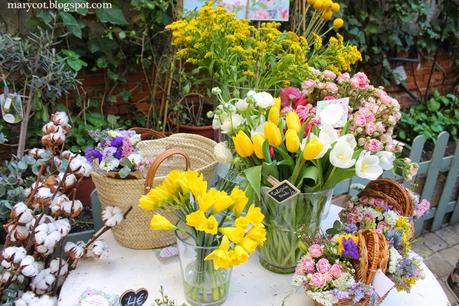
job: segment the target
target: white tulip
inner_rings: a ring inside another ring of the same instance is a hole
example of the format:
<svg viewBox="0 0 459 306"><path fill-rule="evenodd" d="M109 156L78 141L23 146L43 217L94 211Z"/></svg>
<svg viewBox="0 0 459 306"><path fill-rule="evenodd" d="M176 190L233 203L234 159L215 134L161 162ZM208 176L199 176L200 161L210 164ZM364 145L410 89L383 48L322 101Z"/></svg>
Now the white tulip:
<svg viewBox="0 0 459 306"><path fill-rule="evenodd" d="M350 147L354 150L356 148L357 144L355 137L353 134L347 134L342 136L336 141L339 142L345 142L350 145Z"/></svg>
<svg viewBox="0 0 459 306"><path fill-rule="evenodd" d="M392 152L386 151L381 151L377 153L376 156L378 156L380 164L384 171L385 170L390 170L393 168L393 164L395 160L395 156Z"/></svg>
<svg viewBox="0 0 459 306"><path fill-rule="evenodd" d="M248 104L246 100L247 99L239 99L235 104L235 105L237 109L237 110L242 111L246 111L249 105Z"/></svg>
<svg viewBox="0 0 459 306"><path fill-rule="evenodd" d="M352 158L354 153L353 149L347 142L343 141L340 142L338 141L333 148L330 153L330 161L332 165L338 168L347 169L351 167L355 164L356 160Z"/></svg>
<svg viewBox="0 0 459 306"><path fill-rule="evenodd" d="M216 158L216 160L220 163L231 163L233 156L231 150L228 148L226 140L225 142L221 142L216 144L214 148L214 154Z"/></svg>
<svg viewBox="0 0 459 306"><path fill-rule="evenodd" d="M326 145L330 145L336 141L337 141L339 137L338 134L337 130L336 130L330 125L324 125L320 128L319 139L321 142L322 143Z"/></svg>
<svg viewBox="0 0 459 306"><path fill-rule="evenodd" d="M263 109L266 109L270 107L274 104L274 99L272 95L266 92L261 92L253 95L253 97L257 106Z"/></svg>
<svg viewBox="0 0 459 306"><path fill-rule="evenodd" d="M371 155L371 152L363 151L360 156L356 163L356 175L362 178L371 180L375 180L383 173L383 169L379 163L379 158L375 155Z"/></svg>

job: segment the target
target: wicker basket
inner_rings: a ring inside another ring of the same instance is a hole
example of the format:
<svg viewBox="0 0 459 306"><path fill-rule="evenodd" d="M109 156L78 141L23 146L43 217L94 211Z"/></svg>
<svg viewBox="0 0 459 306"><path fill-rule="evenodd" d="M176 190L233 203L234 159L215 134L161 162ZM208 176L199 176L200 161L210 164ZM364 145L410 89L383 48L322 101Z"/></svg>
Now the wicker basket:
<svg viewBox="0 0 459 306"><path fill-rule="evenodd" d="M213 154L214 142L201 136L185 134L176 134L169 137L160 139L140 142L139 149L143 156L154 161L150 168L146 179L115 179L93 172L92 177L98 193L102 208L109 206L116 206L125 211L132 206L133 210L122 223L112 229L116 240L123 246L135 249L147 249L163 247L174 243L175 239L172 232L150 230L149 225L151 217L154 212L147 212L137 206L139 198L151 188L162 182L164 178L171 170L191 167L191 169L201 172L206 180L210 181L214 177L217 164ZM173 221L174 214L163 214Z"/></svg>

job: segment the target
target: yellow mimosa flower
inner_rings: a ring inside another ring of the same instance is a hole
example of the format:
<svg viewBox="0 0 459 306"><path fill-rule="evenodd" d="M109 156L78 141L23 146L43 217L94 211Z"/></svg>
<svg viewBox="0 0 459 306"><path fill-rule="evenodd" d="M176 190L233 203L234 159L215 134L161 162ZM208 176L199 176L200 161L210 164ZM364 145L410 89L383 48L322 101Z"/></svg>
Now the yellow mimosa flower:
<svg viewBox="0 0 459 306"><path fill-rule="evenodd" d="M253 225L254 226L261 224L264 218L264 216L259 207L256 207L253 203L249 208L247 212L246 217L248 219L249 223Z"/></svg>
<svg viewBox="0 0 459 306"><path fill-rule="evenodd" d="M233 137L233 141L235 146L236 151L240 157L250 157L253 153L253 145L249 137L241 130L240 129L237 135Z"/></svg>
<svg viewBox="0 0 459 306"><path fill-rule="evenodd" d="M279 146L282 142L282 138L280 130L277 125L269 121L265 123L264 128L264 135L268 141L271 146Z"/></svg>
<svg viewBox="0 0 459 306"><path fill-rule="evenodd" d="M294 153L298 152L300 146L300 142L299 137L297 131L292 129L288 129L285 135L286 141L286 146L288 151L292 153Z"/></svg>
<svg viewBox="0 0 459 306"><path fill-rule="evenodd" d="M324 148L324 144L321 143L318 138L313 138L315 139L310 140L306 145L303 152L303 158L306 160L313 160L317 158L320 154Z"/></svg>
<svg viewBox="0 0 459 306"><path fill-rule="evenodd" d="M238 245L236 245L234 249L229 252L229 255L231 259L233 267L234 265L238 265L247 262L248 258L249 260L249 255L246 250L242 247Z"/></svg>
<svg viewBox="0 0 459 306"><path fill-rule="evenodd" d="M266 239L266 231L265 227L261 224L251 228L246 235L246 237L251 239L255 241L258 245L263 245L263 244Z"/></svg>
<svg viewBox="0 0 459 306"><path fill-rule="evenodd" d="M222 227L224 228L220 228L220 232L224 235L228 237L232 242L236 243L240 243L244 237L244 231L242 228L236 227Z"/></svg>
<svg viewBox="0 0 459 306"><path fill-rule="evenodd" d="M248 198L243 190L239 189L239 187L235 187L232 191L230 195L234 203L233 210L238 217L244 210L248 202Z"/></svg>
<svg viewBox="0 0 459 306"><path fill-rule="evenodd" d="M257 245L257 242L249 238L245 237L239 244L241 246L249 253L253 253L256 249Z"/></svg>
<svg viewBox="0 0 459 306"><path fill-rule="evenodd" d="M342 26L343 28L344 22L342 18L336 18L333 22L333 27L337 29L341 28Z"/></svg>
<svg viewBox="0 0 459 306"><path fill-rule="evenodd" d="M150 225L151 229L156 230L175 230L176 228L176 226L174 225L167 219L163 216L159 214L154 214L151 220Z"/></svg>
<svg viewBox="0 0 459 306"><path fill-rule="evenodd" d="M253 149L257 158L260 159L265 159L263 151L263 144L265 140L265 138L260 134L255 134L253 137Z"/></svg>
<svg viewBox="0 0 459 306"><path fill-rule="evenodd" d="M298 115L295 111L291 111L293 112L288 112L286 116L286 121L288 129L292 129L296 131L297 133L300 131L301 127L301 122Z"/></svg>
<svg viewBox="0 0 459 306"><path fill-rule="evenodd" d="M273 123L277 126L279 122L280 114L280 107L279 109L276 105L272 106L269 112L268 116L268 120Z"/></svg>

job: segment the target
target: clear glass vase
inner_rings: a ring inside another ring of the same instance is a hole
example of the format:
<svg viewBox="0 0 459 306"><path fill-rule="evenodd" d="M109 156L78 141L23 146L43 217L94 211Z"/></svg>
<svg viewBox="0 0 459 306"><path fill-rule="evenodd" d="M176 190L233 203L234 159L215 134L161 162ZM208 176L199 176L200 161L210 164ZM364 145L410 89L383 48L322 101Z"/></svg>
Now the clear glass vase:
<svg viewBox="0 0 459 306"><path fill-rule="evenodd" d="M185 292L185 297L188 303L194 306L207 306L220 305L226 300L229 288L232 269L215 269L212 261L206 261L203 259L218 247L203 247L197 246L194 240L190 236L184 237L176 231L177 243L181 267L183 284Z"/></svg>
<svg viewBox="0 0 459 306"><path fill-rule="evenodd" d="M326 190L312 193L301 193L283 203L279 203L272 199L268 194L269 188L263 187L261 191L261 197L260 206L265 216L265 224L267 232L266 240L259 252L261 265L272 272L286 274L294 272L295 268L300 257L302 255L298 247L298 238L299 230L307 231L311 235L315 235L320 229L321 220L325 218L330 206L333 193L333 189Z"/></svg>

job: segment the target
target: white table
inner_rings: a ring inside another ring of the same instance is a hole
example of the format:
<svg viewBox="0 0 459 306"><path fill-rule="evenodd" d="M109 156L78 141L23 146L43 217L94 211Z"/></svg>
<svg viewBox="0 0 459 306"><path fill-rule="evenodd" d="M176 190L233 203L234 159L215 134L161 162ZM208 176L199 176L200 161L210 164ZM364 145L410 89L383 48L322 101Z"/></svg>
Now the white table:
<svg viewBox="0 0 459 306"><path fill-rule="evenodd" d="M144 306L151 305L155 299L159 297L159 290L162 285L166 294L175 299L180 303L185 302L178 258L176 257L165 260L158 260L157 251L151 250L134 250L122 247L115 241L111 232L107 232L102 236L109 243L110 251L108 259L99 261L88 260L81 262L77 269L71 272L64 285L61 292L58 306L72 306L87 288L103 291L107 293L120 295L128 289L135 289L146 288L150 294ZM303 293L301 288L291 286L291 275L279 275L266 270L258 263L258 256L254 255L247 263L234 267L231 282L229 294L224 306L300 306L313 305L312 301ZM405 305L428 306L444 306L449 305L448 300L440 285L424 264L426 278L418 282L413 288L410 294L397 292L394 288L389 294L382 305L387 306L401 306ZM330 227L337 217L340 207L332 206L329 216L322 226L324 229Z"/></svg>

